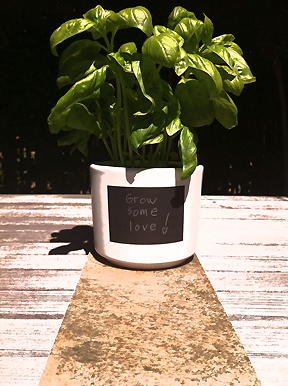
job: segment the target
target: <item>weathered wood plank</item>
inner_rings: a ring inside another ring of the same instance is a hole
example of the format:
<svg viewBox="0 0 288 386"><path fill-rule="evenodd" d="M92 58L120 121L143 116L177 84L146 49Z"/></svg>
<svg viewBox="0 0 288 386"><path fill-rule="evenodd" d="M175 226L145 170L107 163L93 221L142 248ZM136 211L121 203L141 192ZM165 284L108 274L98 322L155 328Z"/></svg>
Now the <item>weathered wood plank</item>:
<svg viewBox="0 0 288 386"><path fill-rule="evenodd" d="M66 203L84 202L91 201L90 195L72 194L65 194L61 195L57 194L49 195L40 195L23 194L19 195L11 194L2 194L0 198L0 202L4 202L9 203L13 202L15 203L28 202L51 203L59 203L60 201ZM288 202L288 198L284 196L238 196L234 196L228 195L226 196L210 195L208 196L202 196L202 200L208 203L216 203L229 202L229 206L235 203L240 202L251 202L251 205L259 202L261 206L273 202L277 203L278 202L283 203Z"/></svg>
<svg viewBox="0 0 288 386"><path fill-rule="evenodd" d="M0 356L32 356L42 356L45 351L45 355L49 354L51 347L51 340L53 342L61 325L62 319L53 319L1 319L0 340Z"/></svg>
<svg viewBox="0 0 288 386"><path fill-rule="evenodd" d="M17 207L13 210L5 209L1 208L2 225L9 224L11 223L11 216L13 216L14 221L15 225L22 225L27 222L27 219L31 219L31 224L36 223L41 221L52 223L56 223L60 219L64 221L68 218L71 222L71 219L91 219L91 208L85 206L81 206L75 205L75 209L73 206L57 206L52 209L52 207L38 210L29 208L21 209L17 210ZM61 213L63 213L67 212L67 217Z"/></svg>
<svg viewBox="0 0 288 386"><path fill-rule="evenodd" d="M260 198L237 199L229 201L225 196L215 200L208 198L202 206L198 247L198 256L227 313L232 324L241 340L254 366L263 386L286 386L288 375L287 343L288 319L287 313L288 309L287 279L288 257L288 199Z"/></svg>
<svg viewBox="0 0 288 386"><path fill-rule="evenodd" d="M43 315L43 317L49 318L59 317L59 318L63 317L69 303L73 294L73 290L59 291L30 291L28 290L22 291L16 290L18 291L1 291L0 316L2 318L19 319L27 318L25 319L36 318L40 319L39 315Z"/></svg>
<svg viewBox="0 0 288 386"><path fill-rule="evenodd" d="M249 206L245 207L243 206L225 207L221 206L215 207L209 207L201 206L201 218L206 219L204 218L221 219L228 220L226 219L234 220L241 219L254 221L256 220L283 221L287 218L287 214L288 204L287 207L277 208L272 207L266 208L261 207L255 208Z"/></svg>
<svg viewBox="0 0 288 386"><path fill-rule="evenodd" d="M219 243L247 244L251 243L260 245L283 245L288 246L288 225L284 222L278 222L271 223L270 221L262 220L257 220L253 221L247 220L230 220L220 219L222 220L208 221L204 223L200 220L200 231L198 245L202 242L205 243L206 239ZM205 229L205 233L202 233L202 229Z"/></svg>
<svg viewBox="0 0 288 386"><path fill-rule="evenodd" d="M4 209L3 202L0 201L0 214L1 218L0 231L0 266L1 286L4 290L0 292L0 366L2 366L0 385L22 385L37 386L53 343L86 260L86 254L79 244L68 250L69 241L75 241L75 233L71 235L70 239L65 239L60 233L66 228L74 230L77 225L91 225L91 216L90 199L82 200L82 204L75 205L75 199L67 201L63 204L59 198L53 197L47 200L38 197L22 196L9 198L10 204ZM59 233L56 239L57 243L49 242ZM48 255L54 253L63 253L59 255Z"/></svg>
<svg viewBox="0 0 288 386"><path fill-rule="evenodd" d="M287 258L288 245L286 243L282 244L272 243L264 244L266 243L252 243L254 242L247 243L243 242L234 244L231 240L225 240L222 242L218 239L217 241L209 240L205 239L204 235L202 234L197 247L197 253L201 261L201 256L207 257L207 262L209 256L209 263L211 267L217 268L218 260L221 265L221 260L224 255L227 258L234 257L255 258L256 262L261 260L263 258L275 258L285 262Z"/></svg>
<svg viewBox="0 0 288 386"><path fill-rule="evenodd" d="M284 358L267 358L258 356L254 357L255 356L249 355L250 359L258 375L261 374L261 382L262 386L287 386L288 363L288 359Z"/></svg>
<svg viewBox="0 0 288 386"><path fill-rule="evenodd" d="M19 195L15 195L3 194L0 198L0 202L7 203L40 203L45 204L51 203L56 204L61 202L66 204L70 204L74 205L76 203L90 203L91 199L90 195L71 195L67 194L63 195L59 195L55 194L51 195L27 195L23 194Z"/></svg>
<svg viewBox="0 0 288 386"><path fill-rule="evenodd" d="M242 240L242 243L233 243L230 239L213 241L213 239L208 240L201 230L201 235L200 233L197 249L197 254L201 260L201 255L215 257L213 261L211 257L211 265L214 266L213 262L217 263L217 256L220 257L225 256L225 258L232 256L237 257L237 256L252 257L256 259L259 257L267 257L269 258L280 257L284 262L287 257L288 251L288 243L278 244L276 242L268 243L261 243L245 242L247 240ZM46 242L24 243L25 237L23 237L23 243L18 242L14 242L1 246L0 253L0 258L7 256L18 255L20 254L25 256L30 255L36 255L48 256L50 251L58 247L68 245L69 243ZM68 253L71 254L83 254L83 251L75 250ZM65 229L65 224L63 228Z"/></svg>
<svg viewBox="0 0 288 386"><path fill-rule="evenodd" d="M69 243L55 243L57 242L49 243L50 242L44 243L26 243L16 242L14 243L8 243L2 247L1 245L0 254L0 258L7 256L19 256L20 253L23 256L32 256L42 258L49 258L49 252L57 248L69 245ZM72 250L68 254L75 255L85 255L85 253L82 249ZM64 255L69 252L67 251L63 251L62 255L66 256Z"/></svg>
<svg viewBox="0 0 288 386"><path fill-rule="evenodd" d="M224 291L218 291L217 294L226 312L230 316L230 320L235 320L236 317L241 319L242 321L250 320L245 316L251 316L255 321L255 316L260 317L267 320L274 319L278 320L279 317L281 327L283 326L282 321L283 316L285 318L283 323L288 327L288 296L287 292L277 292L267 291L263 292L259 291L255 292L247 291L235 291L228 290Z"/></svg>
<svg viewBox="0 0 288 386"><path fill-rule="evenodd" d="M55 269L70 270L82 270L86 261L87 257L83 250L79 250L75 251L71 251L68 255L59 254L61 255L52 255L36 256L32 254L24 255L19 254L11 255L1 256L0 261L0 268L18 269L16 268L23 269L25 266L25 269L46 269L51 270ZM67 245L58 243L58 247L64 247ZM50 248L49 252L52 250ZM18 249L18 253L20 252Z"/></svg>
<svg viewBox="0 0 288 386"><path fill-rule="evenodd" d="M288 372L286 358L280 358L285 352L285 347L281 347L288 326L286 318L287 310L288 230L288 198L282 197L203 196L202 201L201 216L197 254L208 275L235 329L241 331L241 340L248 352L264 386L287 386L283 379L283 374ZM75 275L79 274L86 260L87 243L83 240L71 246L74 236L75 227L91 226L91 197L80 195L19 195L5 195L0 197L0 269L9 268L16 271L5 271L7 289L0 293L0 311L3 317L19 317L21 323L29 317L48 318L59 318L65 311L65 304L76 285ZM38 371L36 366L32 374L29 365L22 367L22 376L20 370L15 380L11 371L5 379L11 381L2 383L3 375L0 379L0 384L36 386L33 374ZM22 351L22 359L34 360L32 355L48 355L43 351ZM253 352L253 345L259 348L260 343L253 338L253 331L256 327L262 333L257 335L263 349ZM274 337L273 344L277 345L277 355L265 349ZM9 350L6 354L17 360L20 351ZM33 294L44 284L38 298L33 300ZM21 291L16 291L18 270ZM50 349L57 332L50 335ZM44 319L49 324L62 319ZM5 369L13 369L14 361L10 366L7 361ZM69 286L62 292L60 287L67 284L71 280ZM265 328L260 324L274 322ZM46 281L44 277L45 271L50 272ZM8 313L9 300L13 313ZM10 329L11 333L17 334L17 325L14 330ZM15 363L14 374L19 370ZM89 243L92 241L90 228ZM44 325L41 333L46 334ZM58 255L49 255L49 253L61 253ZM0 285L2 285L2 269ZM50 242L53 237L56 242Z"/></svg>
<svg viewBox="0 0 288 386"><path fill-rule="evenodd" d="M1 278L0 307L0 339L1 343L0 354L0 364L2 368L0 380L0 385L21 385L37 386L51 348L76 285L86 260L86 253L83 248L86 240L82 239L79 245L79 238L73 230L78 224L82 226L91 225L91 211L90 198L79 197L78 204L72 197L63 202L62 197L14 196L4 198L5 206L1 196L0 203L0 274ZM69 239L63 238L63 229L72 229ZM49 255L49 253L63 253L58 255ZM72 240L74 245L67 249ZM59 242L53 243L52 238ZM75 238L78 244L75 246Z"/></svg>
<svg viewBox="0 0 288 386"><path fill-rule="evenodd" d="M234 320L232 324L236 331L241 341L245 341L245 348L247 353L255 356L260 355L269 358L276 358L276 357L288 358L288 333L287 318L277 318L274 320L261 319L251 320L246 320L244 325L243 320Z"/></svg>
<svg viewBox="0 0 288 386"><path fill-rule="evenodd" d="M229 255L225 256L220 256L215 254L211 255L205 255L201 254L201 263L206 271L215 271L235 272L235 267L237 267L237 271L248 272L246 271L269 272L276 272L274 273L283 272L288 272L288 261L287 257L283 257L283 254L278 250L280 256L272 256L268 255L262 256L261 255L255 256L256 255L247 256L245 253L245 247L241 248L237 246L236 255L238 252L238 255L234 256ZM234 253L231 246L231 253ZM213 262L211 264L211 258L213 258Z"/></svg>
<svg viewBox="0 0 288 386"><path fill-rule="evenodd" d="M282 292L287 294L288 273L276 272L278 273L262 272L248 272L234 271L233 273L229 272L221 271L208 271L207 274L213 286L216 291L221 291L225 290L234 291L277 291Z"/></svg>
<svg viewBox="0 0 288 386"><path fill-rule="evenodd" d="M74 242L84 242L86 237L92 241L92 221L77 220L69 221L64 223L58 220L53 223L46 223L42 222L35 224L28 223L17 225L13 224L4 226L4 230L0 230L0 238L3 242L16 243L21 241L24 243L35 243L62 242L70 242L74 240Z"/></svg>
<svg viewBox="0 0 288 386"><path fill-rule="evenodd" d="M81 269L75 270L64 270L26 269L1 269L1 291L14 290L22 291L25 290L43 290L47 289L52 290L74 290L81 274Z"/></svg>
<svg viewBox="0 0 288 386"><path fill-rule="evenodd" d="M17 385L22 386L37 386L39 382L42 372L42 370L45 366L47 360L46 356L40 357L0 357L0 369L4 370L6 371L1 371L0 382L0 386L13 386Z"/></svg>
<svg viewBox="0 0 288 386"><path fill-rule="evenodd" d="M208 204L214 204L219 205L223 204L223 203L229 207L239 203L240 204L244 202L248 202L252 205L268 206L274 202L277 206L279 202L281 206L288 203L288 198L284 196L232 196L226 195L222 196L214 195L205 196L201 196L203 201Z"/></svg>

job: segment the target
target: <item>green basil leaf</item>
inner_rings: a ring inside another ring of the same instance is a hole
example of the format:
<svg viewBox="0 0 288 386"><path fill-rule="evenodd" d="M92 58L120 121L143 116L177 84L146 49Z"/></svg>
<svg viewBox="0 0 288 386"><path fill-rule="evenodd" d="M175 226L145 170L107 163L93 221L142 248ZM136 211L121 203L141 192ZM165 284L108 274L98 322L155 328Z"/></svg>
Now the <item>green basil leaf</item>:
<svg viewBox="0 0 288 386"><path fill-rule="evenodd" d="M84 19L85 19L92 22L93 27L90 32L92 32L94 40L95 39L96 40L105 35L109 32L114 32L117 30L117 26L115 26L115 24L110 22L110 18L111 20L115 14L113 11L103 9L102 6L98 5L94 8L93 8L87 12L83 15Z"/></svg>
<svg viewBox="0 0 288 386"><path fill-rule="evenodd" d="M169 136L172 136L178 132L182 129L182 124L180 119L179 118L175 118L166 128L166 131Z"/></svg>
<svg viewBox="0 0 288 386"><path fill-rule="evenodd" d="M208 46L201 52L201 56L205 57L206 58L215 64L227 64L232 70L234 62L228 50L228 48L221 44L215 43L213 44Z"/></svg>
<svg viewBox="0 0 288 386"><path fill-rule="evenodd" d="M233 80L235 76L236 76L234 71L229 67L224 65L216 65L216 67L221 76L223 81L227 79L229 80Z"/></svg>
<svg viewBox="0 0 288 386"><path fill-rule="evenodd" d="M91 9L84 14L83 17L89 21L92 21L94 25L99 31L103 29L103 27L107 25L106 24L108 17L112 18L115 13L114 12L109 10L105 10L102 6L98 5L96 7Z"/></svg>
<svg viewBox="0 0 288 386"><path fill-rule="evenodd" d="M47 120L49 127L49 129L52 134L56 134L60 132L67 124L67 117L70 111L70 109L68 109L63 112L59 114L53 114L53 108Z"/></svg>
<svg viewBox="0 0 288 386"><path fill-rule="evenodd" d="M86 77L97 69L100 68L107 63L107 59L103 56L99 54L99 44L87 39L74 41L68 48L64 50L60 57L59 62L59 68L60 70L59 77L57 80L58 87L62 87L66 85L72 84Z"/></svg>
<svg viewBox="0 0 288 386"><path fill-rule="evenodd" d="M232 47L234 46L229 44L225 46L221 44L215 43L213 45L207 46L207 48L203 50L202 55L210 60L216 64L227 64L234 73L234 76L238 76L245 83L250 83L255 81L256 79L252 74L250 69L244 58L239 54L239 50L235 51Z"/></svg>
<svg viewBox="0 0 288 386"><path fill-rule="evenodd" d="M197 166L197 148L195 144L193 139L193 135L189 130L188 128L184 126L181 132L180 137L178 142L179 152L183 167L182 175L181 176L181 180L183 180L191 176L192 172L193 173Z"/></svg>
<svg viewBox="0 0 288 386"><path fill-rule="evenodd" d="M244 82L237 76L235 76L235 72L232 70L227 66L218 66L219 65L216 66L222 78L223 82L223 89L228 92L232 93L238 97L241 93L244 87Z"/></svg>
<svg viewBox="0 0 288 386"><path fill-rule="evenodd" d="M145 114L152 111L158 103L162 100L163 90L162 82L159 74L154 64L148 60L142 59L141 61L139 60L132 61L132 69L140 87L142 93L145 98L149 100L151 104L147 111L145 105L141 106L142 104L140 99L139 107L140 109L139 114L143 113Z"/></svg>
<svg viewBox="0 0 288 386"><path fill-rule="evenodd" d="M82 19L74 19L66 22L62 24L59 28L54 31L50 38L50 44L52 53L56 56L58 56L57 50L56 49L57 45L69 38L75 35L88 30L93 26L93 22Z"/></svg>
<svg viewBox="0 0 288 386"><path fill-rule="evenodd" d="M100 50L99 43L92 41L88 39L82 39L76 41L72 43L64 50L60 56L59 61L59 69L61 72L64 68L69 66L71 61L78 59L82 60L84 59L86 60L90 59L92 63L94 57L98 54Z"/></svg>
<svg viewBox="0 0 288 386"><path fill-rule="evenodd" d="M128 42L130 43L126 43L121 46L118 51L121 53L126 53L132 55L137 53L137 47L135 43L133 42Z"/></svg>
<svg viewBox="0 0 288 386"><path fill-rule="evenodd" d="M191 69L192 73L196 76L197 79L206 86L209 93L211 99L215 99L220 93L222 91L223 85L221 76L214 64L207 59L204 58L199 55L195 54L188 54L188 64Z"/></svg>
<svg viewBox="0 0 288 386"><path fill-rule="evenodd" d="M57 84L59 88L61 88L67 85L72 84L86 77L90 74L94 72L96 70L95 66L91 62L87 60L88 61L83 61L79 63L76 63L67 68L67 71L64 72L68 75L64 75L63 73L58 74L60 75L57 80Z"/></svg>
<svg viewBox="0 0 288 386"><path fill-rule="evenodd" d="M99 123L94 115L90 113L88 109L85 105L78 103L76 103L76 104L72 106L68 115L67 116L67 124L74 129L87 131L92 134L94 134L99 137L101 136L101 129Z"/></svg>
<svg viewBox="0 0 288 386"><path fill-rule="evenodd" d="M241 48L234 42L227 42L229 43L225 43L223 44L227 47L229 47L235 51L241 56L243 56L243 52Z"/></svg>
<svg viewBox="0 0 288 386"><path fill-rule="evenodd" d="M223 44L232 43L234 41L235 37L231 34L224 34L213 38L212 40L212 44Z"/></svg>
<svg viewBox="0 0 288 386"><path fill-rule="evenodd" d="M110 20L114 22L120 29L133 27L139 29L145 33L147 37L151 36L153 28L152 21L152 17L148 9L142 6L138 6L134 7L121 10L120 12L110 17Z"/></svg>
<svg viewBox="0 0 288 386"><path fill-rule="evenodd" d="M132 146L136 151L140 147L144 145L148 140L152 140L159 136L165 128L165 124L166 114L162 111L156 111L150 114L142 115L138 115L134 117L133 131L130 137Z"/></svg>
<svg viewBox="0 0 288 386"><path fill-rule="evenodd" d="M164 99L166 103L164 108L162 108L162 111L165 112L166 116L166 126L170 124L172 121L180 116L181 112L180 104L178 100L173 93L171 86L166 82L167 81L162 80L163 94Z"/></svg>
<svg viewBox="0 0 288 386"><path fill-rule="evenodd" d="M95 103L94 99L107 98L109 98L114 97L115 93L115 89L114 89L113 85L107 82L105 82L95 91L94 91L88 99L85 99L85 104L87 104L87 100L88 102L90 98L92 102L93 100L93 104Z"/></svg>
<svg viewBox="0 0 288 386"><path fill-rule="evenodd" d="M182 79L178 84L175 89L174 95L178 98L181 106L181 119L184 124L189 127L198 127L211 124L214 118L214 111L213 102L210 98L207 88L199 81L195 79Z"/></svg>
<svg viewBox="0 0 288 386"><path fill-rule="evenodd" d="M160 128L152 123L146 128L144 129L139 129L135 131L133 131L130 137L131 146L132 146L135 151L145 143L149 140L155 139L161 132L161 128Z"/></svg>
<svg viewBox="0 0 288 386"><path fill-rule="evenodd" d="M188 52L195 52L198 48L200 40L201 40L203 28L203 22L199 20L190 17L186 17L181 20L176 26L174 30L183 38L185 43L184 44L183 48Z"/></svg>
<svg viewBox="0 0 288 386"><path fill-rule="evenodd" d="M88 156L88 148L87 144L90 138L90 133L86 131L72 130L67 133L67 134L60 138L59 138L57 142L59 146L70 146L74 144L74 148L73 146L71 153L75 148L77 148L86 156Z"/></svg>
<svg viewBox="0 0 288 386"><path fill-rule="evenodd" d="M202 37L202 42L207 45L211 44L214 28L212 21L204 14L204 21L202 33L201 39Z"/></svg>
<svg viewBox="0 0 288 386"><path fill-rule="evenodd" d="M157 36L165 32L169 31L169 29L167 27L159 25L158 25L154 27L153 30L153 35Z"/></svg>
<svg viewBox="0 0 288 386"><path fill-rule="evenodd" d="M99 49L98 44L89 40L81 40L73 43L61 54L59 62L59 68L60 70L59 77L57 80L58 87L62 87L66 85L74 83L86 77L97 69L101 67L106 64L106 60L103 56L98 53Z"/></svg>
<svg viewBox="0 0 288 386"><path fill-rule="evenodd" d="M168 21L168 26L184 38L184 43L183 47L186 51L190 53L194 53L198 51L200 41L203 35L204 23L196 18L195 14L193 12L189 12L184 8L180 7L176 7L169 16ZM204 37L206 37L208 30L208 19L206 22L206 28Z"/></svg>
<svg viewBox="0 0 288 386"><path fill-rule="evenodd" d="M243 57L236 51L230 47L227 48L227 49L233 61L233 70L237 73L239 77L245 84L255 82L256 78L253 76L251 71L248 65Z"/></svg>
<svg viewBox="0 0 288 386"><path fill-rule="evenodd" d="M104 82L106 78L106 70L107 66L104 66L100 69L95 71L91 74L85 78L77 82L70 88L66 94L59 99L55 107L51 111L51 115L55 114L59 114L65 110L69 108L74 104L82 101L86 98L90 96L98 89L99 89Z"/></svg>
<svg viewBox="0 0 288 386"><path fill-rule="evenodd" d="M194 13L192 12L187 11L186 9L180 6L176 6L171 13L168 18L168 22L167 24L168 28L172 29L173 30L176 26L183 18L187 18L188 17L195 20L196 21L197 19Z"/></svg>
<svg viewBox="0 0 288 386"><path fill-rule="evenodd" d="M244 83L240 78L236 76L233 80L228 80L228 79L223 81L223 88L224 90L237 96L240 96L242 92L244 87Z"/></svg>
<svg viewBox="0 0 288 386"><path fill-rule="evenodd" d="M225 128L230 129L236 126L237 126L238 122L238 111L236 106L233 101L227 93L223 90L220 96L219 96L213 101L215 110L215 117Z"/></svg>
<svg viewBox="0 0 288 386"><path fill-rule="evenodd" d="M169 68L173 67L178 60L180 56L180 49L184 42L182 38L172 30L167 29L166 31L157 35L152 36L145 41L142 48L142 53L150 60L156 63Z"/></svg>
<svg viewBox="0 0 288 386"><path fill-rule="evenodd" d="M174 66L174 70L177 75L180 76L187 70L188 66L188 59L186 51L182 48L180 48L180 54L177 61Z"/></svg>
<svg viewBox="0 0 288 386"><path fill-rule="evenodd" d="M199 28L203 26L203 22L199 20L194 18L193 18L188 17L184 18L178 23L174 29L174 31L178 33L181 37L182 36L185 41L188 41L192 36L193 35L198 33L198 38L199 36Z"/></svg>
<svg viewBox="0 0 288 386"><path fill-rule="evenodd" d="M163 142L164 138L163 134L160 134L160 135L152 139L145 141L142 146L150 145L155 144L157 144Z"/></svg>
<svg viewBox="0 0 288 386"><path fill-rule="evenodd" d="M130 61L125 59L124 55L120 54L122 53L120 52L113 53L115 52L112 53L107 56L111 58L112 58L121 66L124 71L129 73L133 73L132 64L132 62Z"/></svg>

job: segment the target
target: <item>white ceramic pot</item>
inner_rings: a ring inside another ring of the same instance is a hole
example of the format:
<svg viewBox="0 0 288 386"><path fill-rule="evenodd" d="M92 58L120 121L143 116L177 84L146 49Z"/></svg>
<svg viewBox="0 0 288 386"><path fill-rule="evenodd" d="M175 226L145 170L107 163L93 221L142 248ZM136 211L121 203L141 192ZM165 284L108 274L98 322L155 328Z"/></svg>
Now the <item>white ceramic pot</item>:
<svg viewBox="0 0 288 386"><path fill-rule="evenodd" d="M180 181L181 169L167 168L135 169L127 169L123 167L116 167L96 165L90 165L94 242L97 253L114 263L128 268L143 269L155 269L168 268L180 264L193 255L196 250L202 182L203 166L198 166L190 178Z"/></svg>

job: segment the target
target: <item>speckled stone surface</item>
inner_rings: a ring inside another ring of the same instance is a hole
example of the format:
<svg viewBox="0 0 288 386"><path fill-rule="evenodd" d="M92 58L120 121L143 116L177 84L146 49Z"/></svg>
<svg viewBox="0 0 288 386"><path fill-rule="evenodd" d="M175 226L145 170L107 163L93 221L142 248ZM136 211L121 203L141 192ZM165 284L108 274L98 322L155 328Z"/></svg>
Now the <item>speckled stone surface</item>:
<svg viewBox="0 0 288 386"><path fill-rule="evenodd" d="M260 383L252 366L213 289L196 256L187 264L173 269L154 271L135 271L116 268L100 263L90 255L80 279L47 362L45 370L38 386L84 386L88 385L139 386L178 386L183 385L190 386L259 386Z"/></svg>

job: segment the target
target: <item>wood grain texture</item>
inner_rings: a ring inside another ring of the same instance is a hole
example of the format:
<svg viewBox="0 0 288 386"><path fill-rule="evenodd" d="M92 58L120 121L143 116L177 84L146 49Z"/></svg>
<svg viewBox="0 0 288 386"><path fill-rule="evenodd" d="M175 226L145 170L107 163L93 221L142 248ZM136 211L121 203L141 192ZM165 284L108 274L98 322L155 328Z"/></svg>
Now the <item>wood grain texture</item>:
<svg viewBox="0 0 288 386"><path fill-rule="evenodd" d="M288 277L288 199L272 197L219 197L206 197L202 202L198 249L198 256L231 322L246 350L263 386L285 386L288 381L288 357L287 353L288 331L288 295L287 291Z"/></svg>
<svg viewBox="0 0 288 386"><path fill-rule="evenodd" d="M0 274L1 278L0 305L0 385L37 386L54 341L86 260L86 252L88 241L91 245L91 212L89 196L24 196L0 196Z"/></svg>
<svg viewBox="0 0 288 386"><path fill-rule="evenodd" d="M31 386L37 385L72 295L78 281L92 242L91 197L81 195L2 195L0 201L0 385ZM263 386L286 386L288 381L287 333L288 329L288 197L279 197L204 196L202 200L197 255L254 366Z"/></svg>

